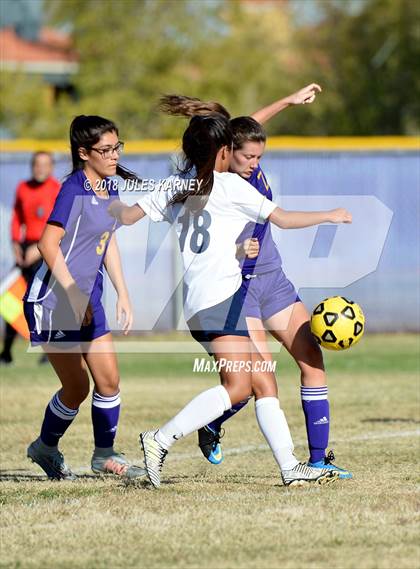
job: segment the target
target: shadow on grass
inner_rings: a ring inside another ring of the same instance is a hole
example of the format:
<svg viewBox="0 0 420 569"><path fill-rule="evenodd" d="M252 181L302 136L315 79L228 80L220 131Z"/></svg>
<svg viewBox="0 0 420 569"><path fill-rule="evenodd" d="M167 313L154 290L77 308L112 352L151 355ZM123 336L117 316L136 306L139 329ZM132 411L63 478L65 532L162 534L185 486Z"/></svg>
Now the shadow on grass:
<svg viewBox="0 0 420 569"><path fill-rule="evenodd" d="M99 480L103 478L99 475L91 474L78 474L76 480L72 481L60 481L56 480L56 481L50 479L44 474L35 474L28 471L24 469L16 469L12 470L6 469L8 470L0 470L0 482L12 481L21 482L27 481L36 482L48 482L73 483L79 480Z"/></svg>
<svg viewBox="0 0 420 569"><path fill-rule="evenodd" d="M204 484L208 484L212 485L221 483L224 484L234 484L247 485L260 484L265 481L272 483L272 481L276 479L276 475L270 475L235 473L224 473L207 475L205 471L204 473L177 475L173 475L168 479L163 481L162 484L176 484L184 482Z"/></svg>
<svg viewBox="0 0 420 569"><path fill-rule="evenodd" d="M260 485L265 482L272 484L273 480L273 476L250 475L237 474L227 474L222 476L212 477L207 477L200 474L180 474L176 475L172 475L167 478L163 478L161 482L161 488L188 484L209 485L213 486L220 483L227 485ZM134 489L139 488L157 491L146 477L133 480L127 479L121 480L121 484L128 488Z"/></svg>

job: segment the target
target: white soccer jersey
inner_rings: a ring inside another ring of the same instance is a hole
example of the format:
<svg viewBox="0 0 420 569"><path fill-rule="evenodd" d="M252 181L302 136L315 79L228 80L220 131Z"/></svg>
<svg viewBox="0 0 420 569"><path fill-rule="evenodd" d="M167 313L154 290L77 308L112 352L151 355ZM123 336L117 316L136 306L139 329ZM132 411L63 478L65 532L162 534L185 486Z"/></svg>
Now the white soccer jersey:
<svg viewBox="0 0 420 569"><path fill-rule="evenodd" d="M167 190L157 189L136 202L153 221L165 221L175 224L184 265L184 282L186 289L184 304L184 314L187 321L199 311L215 305L227 299L237 291L241 284L242 278L240 266L236 256L236 240L248 222L263 223L277 206L264 197L238 175L226 172L220 173L215 171L213 188L205 207L196 212L189 210L188 204L178 204L167 206L169 202L179 190L177 185L180 178L173 176L166 180Z"/></svg>

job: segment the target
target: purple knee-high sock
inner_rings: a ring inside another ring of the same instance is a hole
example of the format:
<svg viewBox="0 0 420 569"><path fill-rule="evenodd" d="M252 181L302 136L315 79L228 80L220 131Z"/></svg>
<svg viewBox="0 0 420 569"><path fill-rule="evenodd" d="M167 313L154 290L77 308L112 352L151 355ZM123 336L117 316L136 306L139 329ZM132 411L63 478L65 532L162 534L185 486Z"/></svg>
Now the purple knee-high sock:
<svg viewBox="0 0 420 569"><path fill-rule="evenodd" d="M59 397L59 391L52 398L45 411L44 419L42 424L40 437L42 442L46 445L52 447L57 447L60 439L64 434L78 413L78 409L70 409L62 403Z"/></svg>
<svg viewBox="0 0 420 569"><path fill-rule="evenodd" d="M210 423L207 427L211 429L215 432L219 432L223 423L232 417L244 407L246 406L250 399L250 397L232 406L232 408L224 412L224 414L215 420Z"/></svg>
<svg viewBox="0 0 420 569"><path fill-rule="evenodd" d="M92 398L92 406L91 411L93 427L95 447L104 448L112 448L116 434L120 410L120 393L107 397L101 395L94 391Z"/></svg>
<svg viewBox="0 0 420 569"><path fill-rule="evenodd" d="M309 462L314 463L323 460L328 446L330 422L330 417L327 386L319 387L307 387L301 386L301 391L302 407L304 411L310 457Z"/></svg>

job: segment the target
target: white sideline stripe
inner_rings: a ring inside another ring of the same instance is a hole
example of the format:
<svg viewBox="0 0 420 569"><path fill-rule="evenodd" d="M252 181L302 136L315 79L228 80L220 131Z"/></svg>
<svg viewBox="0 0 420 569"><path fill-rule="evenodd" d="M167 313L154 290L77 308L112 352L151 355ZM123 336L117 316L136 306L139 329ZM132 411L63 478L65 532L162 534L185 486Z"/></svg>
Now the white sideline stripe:
<svg viewBox="0 0 420 569"><path fill-rule="evenodd" d="M385 439L415 437L420 436L420 429L415 430L395 432L388 431L356 436L344 439L334 439L330 444L338 443L371 441ZM256 451L269 451L268 444L261 444L259 445L249 445L227 449L224 453L226 455L233 455ZM176 461L180 461L188 459L199 459L204 460L200 452L197 447L197 453L181 453L174 455L169 455L167 460ZM90 468L83 466L84 467L72 468L73 472L77 474L83 474L92 472ZM19 475L30 475L35 478L45 478L44 474L35 475L32 471L19 471ZM2 476L13 476L13 471L8 472L4 471ZM306 440L295 443L299 446L306 446ZM134 463L138 462L135 458Z"/></svg>
<svg viewBox="0 0 420 569"><path fill-rule="evenodd" d="M420 436L420 429L411 431L391 432L385 432L374 434L369 434L343 439L335 439L330 442L330 446L336 443L357 442L394 438L404 438L412 436ZM267 444L261 444L259 445L248 445L226 449L224 452L225 455L246 453L246 452L270 450ZM172 457L168 454L168 460L172 459L172 461L194 458L202 458L202 455L197 456L197 454L189 453L184 453L182 454L178 454ZM305 446L308 442L306 441L298 441L295 446Z"/></svg>

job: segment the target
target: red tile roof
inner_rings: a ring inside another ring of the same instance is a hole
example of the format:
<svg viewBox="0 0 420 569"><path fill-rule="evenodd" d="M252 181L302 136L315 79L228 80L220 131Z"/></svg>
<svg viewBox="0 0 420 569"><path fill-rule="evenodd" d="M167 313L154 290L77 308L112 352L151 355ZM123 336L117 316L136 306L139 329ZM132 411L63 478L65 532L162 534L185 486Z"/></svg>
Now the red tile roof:
<svg viewBox="0 0 420 569"><path fill-rule="evenodd" d="M0 29L0 54L3 68L8 69L14 69L20 67L29 72L59 72L76 73L78 58L77 54L72 48L70 36L49 28L41 28L39 40L35 42L29 41L18 36L12 27Z"/></svg>

